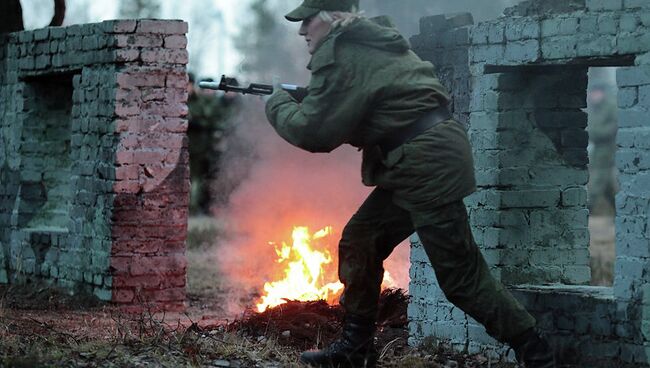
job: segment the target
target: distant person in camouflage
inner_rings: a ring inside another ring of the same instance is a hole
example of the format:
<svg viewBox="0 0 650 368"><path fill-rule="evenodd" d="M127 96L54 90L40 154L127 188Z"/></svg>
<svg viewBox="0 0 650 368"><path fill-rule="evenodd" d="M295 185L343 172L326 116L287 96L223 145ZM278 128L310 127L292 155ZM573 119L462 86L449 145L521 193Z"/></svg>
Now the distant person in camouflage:
<svg viewBox="0 0 650 368"><path fill-rule="evenodd" d="M191 188L190 197L190 213L194 215L209 214L213 198L212 192L210 187L217 174L220 155L224 151L225 137L229 129L228 120L233 105L231 96L217 97L214 92L197 88L194 75L190 74L188 86L188 128Z"/></svg>
<svg viewBox="0 0 650 368"><path fill-rule="evenodd" d="M588 185L589 201L589 207L592 213L598 215L612 215L615 210L615 195L618 190L615 162L617 126L617 114L616 97L612 90L612 86L600 82L593 85L588 92L588 113L589 119L587 128L589 135L589 173L590 177Z"/></svg>
<svg viewBox="0 0 650 368"><path fill-rule="evenodd" d="M548 345L535 330L536 321L492 275L472 235L463 198L476 190L472 155L465 127L452 118L448 110L449 94L437 79L432 64L423 61L411 51L408 43L385 17L367 19L355 13L359 0L306 0L286 17L289 21L302 21L299 33L307 42L308 50L312 57L308 67L312 73L307 96L300 102L279 87L266 104L267 117L279 135L293 145L312 152L329 152L343 144L350 144L363 150L362 177L364 184L376 187L345 227L339 245L339 277L345 287L340 302L346 313L341 337L325 349L303 352L301 362L320 367L373 367L377 356L373 343L384 261L398 244L414 232L418 233L435 272L440 286L449 300L485 326L489 334L513 347L519 360L529 368L555 367L553 355Z"/></svg>

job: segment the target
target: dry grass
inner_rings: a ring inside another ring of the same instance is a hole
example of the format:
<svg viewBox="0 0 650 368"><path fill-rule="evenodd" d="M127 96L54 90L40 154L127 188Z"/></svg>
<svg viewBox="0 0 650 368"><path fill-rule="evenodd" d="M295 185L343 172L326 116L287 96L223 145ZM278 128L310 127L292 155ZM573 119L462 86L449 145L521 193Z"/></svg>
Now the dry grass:
<svg viewBox="0 0 650 368"><path fill-rule="evenodd" d="M229 284L219 275L215 258L206 251L219 235L219 225L205 219L201 219L190 226L194 245L188 249L188 289L190 297L189 323L179 324L152 314L131 315L109 312L84 311L84 318L92 320L79 322L66 315L66 311L53 311L48 319L38 312L25 312L15 309L13 299L8 303L5 293L0 292L0 367L222 367L229 366L252 367L302 367L297 361L300 351L285 344L281 336L269 334L255 335L240 331L229 331L224 327L213 325L209 328L199 323L192 323L191 318L200 319L204 314L222 315ZM429 342L418 348L395 349L398 342L384 341L378 348L381 354L379 368L398 367L412 368L429 367L514 367L513 364L491 361L484 355L470 356L451 352L444 342ZM610 219L594 217L590 219L592 263L592 273L595 283L611 284L614 258L613 241L613 224ZM92 321L102 314L110 316L96 328ZM91 330L76 330L70 326L89 324Z"/></svg>
<svg viewBox="0 0 650 368"><path fill-rule="evenodd" d="M3 328L0 341L0 366L15 367L50 366L54 367L81 366L122 367L126 366L185 367L210 366L217 362L227 361L243 367L268 366L291 366L295 360L295 352L289 350L270 338L264 341L255 341L236 333L228 333L225 329L203 330L194 323L187 327L170 325L150 314L145 313L135 316L116 314L112 316L113 326L104 336L74 335L60 328L38 320L15 317L0 317L0 324Z"/></svg>
<svg viewBox="0 0 650 368"><path fill-rule="evenodd" d="M226 238L226 224L222 221L213 217L203 216L191 217L188 220L188 232L187 245L188 249L204 249L212 247L222 240Z"/></svg>

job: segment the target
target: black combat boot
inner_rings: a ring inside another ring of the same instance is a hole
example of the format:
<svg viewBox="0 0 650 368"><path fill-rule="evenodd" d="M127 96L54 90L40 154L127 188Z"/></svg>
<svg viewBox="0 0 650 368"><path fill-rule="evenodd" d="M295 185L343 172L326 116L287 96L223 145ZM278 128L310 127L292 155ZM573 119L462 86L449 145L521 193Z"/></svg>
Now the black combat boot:
<svg viewBox="0 0 650 368"><path fill-rule="evenodd" d="M373 341L375 330L375 325L374 321L360 317L348 316L345 320L341 337L325 348L321 350L312 350L303 352L300 357L301 362L315 367L356 368L371 368L375 367L377 356Z"/></svg>
<svg viewBox="0 0 650 368"><path fill-rule="evenodd" d="M541 337L534 329L530 329L519 336L512 340L510 345L515 352L518 362L523 363L526 368L555 368L557 367L553 352L546 340Z"/></svg>

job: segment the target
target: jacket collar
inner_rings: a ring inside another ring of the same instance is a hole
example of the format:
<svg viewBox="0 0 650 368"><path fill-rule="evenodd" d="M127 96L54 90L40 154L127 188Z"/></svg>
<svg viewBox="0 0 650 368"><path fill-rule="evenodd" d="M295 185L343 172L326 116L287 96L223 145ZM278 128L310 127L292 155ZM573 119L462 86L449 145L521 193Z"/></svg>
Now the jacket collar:
<svg viewBox="0 0 650 368"><path fill-rule="evenodd" d="M314 73L326 67L335 63L335 49L338 38L349 32L355 33L365 29L366 33L370 27L374 32L374 28L386 27L393 28L395 27L392 21L385 16L370 18L357 18L352 23L342 26L337 27L328 34L312 56L307 68ZM397 33L391 35L390 41L403 41L402 36ZM386 42L385 38L382 42ZM408 49L408 45L404 46Z"/></svg>
<svg viewBox="0 0 650 368"><path fill-rule="evenodd" d="M333 33L329 34L326 38L321 44L313 55L307 67L310 70L314 73L326 67L335 63L335 53L336 39L343 33L338 30L334 30Z"/></svg>

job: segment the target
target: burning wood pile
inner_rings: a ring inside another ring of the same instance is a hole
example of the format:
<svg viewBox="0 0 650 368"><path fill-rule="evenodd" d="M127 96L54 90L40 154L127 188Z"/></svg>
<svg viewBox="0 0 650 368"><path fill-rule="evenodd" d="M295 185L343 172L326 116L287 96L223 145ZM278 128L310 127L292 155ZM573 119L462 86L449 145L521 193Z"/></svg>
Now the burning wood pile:
<svg viewBox="0 0 650 368"><path fill-rule="evenodd" d="M261 341L272 338L284 345L302 349L325 346L339 336L344 313L342 308L337 302L344 286L338 280L334 259L329 251L333 228L329 226L311 234L307 227L294 227L292 234L292 242L268 243L275 248L277 258L275 264L274 281L266 282L261 297L254 310L248 310L241 319L228 325L229 331L238 331ZM406 329L408 298L404 290L395 288L388 272L385 272L379 308L377 341L379 348L389 343L406 346L408 333Z"/></svg>
<svg viewBox="0 0 650 368"><path fill-rule="evenodd" d="M301 349L305 349L327 345L339 335L342 326L343 310L340 305L330 305L325 300L311 301L298 301L292 300L261 312L250 311L243 318L232 323L228 326L229 330L242 332L259 340L277 338L281 344ZM408 334L407 327L407 315L408 297L403 289L384 289L381 295L378 318L377 347L382 348L391 343L394 349L406 346Z"/></svg>

